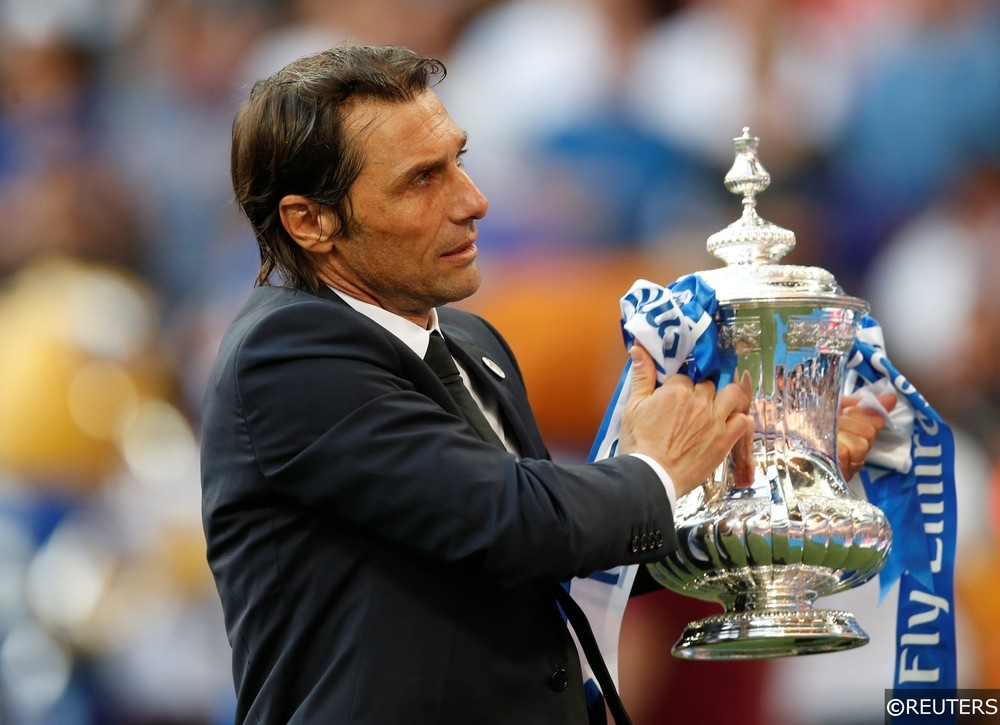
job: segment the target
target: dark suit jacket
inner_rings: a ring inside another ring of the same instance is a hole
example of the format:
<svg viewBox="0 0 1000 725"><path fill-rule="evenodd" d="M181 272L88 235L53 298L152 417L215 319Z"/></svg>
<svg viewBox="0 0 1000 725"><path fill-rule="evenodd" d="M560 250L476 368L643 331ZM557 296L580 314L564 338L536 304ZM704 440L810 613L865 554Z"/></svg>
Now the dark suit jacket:
<svg viewBox="0 0 1000 725"><path fill-rule="evenodd" d="M552 583L605 568L659 558L675 544L669 504L658 477L642 462L630 456L569 468L551 463L534 420L515 359L496 331L478 316L448 308L438 310L442 331L481 389L496 398L524 457L520 460L481 441L463 419L441 383L420 358L388 332L332 295L321 297L281 287L257 287L223 339L203 407L203 511L209 562L218 586L232 649L238 722L413 725L440 723L525 725L587 722L577 651L551 595ZM663 531L665 543L660 551L633 552L632 538ZM481 358L494 360L507 374L502 380L488 371Z"/></svg>

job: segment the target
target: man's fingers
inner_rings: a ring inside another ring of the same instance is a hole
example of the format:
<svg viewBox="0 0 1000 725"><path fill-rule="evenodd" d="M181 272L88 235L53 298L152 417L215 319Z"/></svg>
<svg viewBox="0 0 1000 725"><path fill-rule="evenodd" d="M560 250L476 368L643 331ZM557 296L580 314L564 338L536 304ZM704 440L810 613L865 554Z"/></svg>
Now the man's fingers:
<svg viewBox="0 0 1000 725"><path fill-rule="evenodd" d="M870 439L852 432L838 431L837 442L838 463L845 479L850 480L862 468L870 446Z"/></svg>
<svg viewBox="0 0 1000 725"><path fill-rule="evenodd" d="M850 454L851 460L858 460L866 455L869 445L869 440L866 436L850 432L842 431L838 433L838 451L842 451Z"/></svg>
<svg viewBox="0 0 1000 725"><path fill-rule="evenodd" d="M881 411L857 403L856 396L850 396L841 401L845 404L838 419L837 442L838 463L845 478L849 480L863 467L866 458L875 438L886 424L886 419ZM886 411L891 411L897 403L896 395L891 392L878 395L878 401Z"/></svg>
<svg viewBox="0 0 1000 725"><path fill-rule="evenodd" d="M842 395L840 399L840 407L842 411L850 407L856 406L860 401L861 397L857 395Z"/></svg>
<svg viewBox="0 0 1000 725"><path fill-rule="evenodd" d="M898 402L897 396L891 392L886 392L875 397L885 409L888 413L893 410Z"/></svg>
<svg viewBox="0 0 1000 725"><path fill-rule="evenodd" d="M731 383L724 386L715 397L715 405L717 410L722 414L727 416L731 413L737 412L742 413L748 413L750 408L751 400L751 395L748 387Z"/></svg>
<svg viewBox="0 0 1000 725"><path fill-rule="evenodd" d="M733 412L726 419L725 425L727 436L734 443L742 440L745 444L748 440L752 444L755 427L754 421L751 415L743 412Z"/></svg>
<svg viewBox="0 0 1000 725"><path fill-rule="evenodd" d="M838 421L838 433L852 433L863 438L872 439L881 431L885 424L885 420L879 412L867 408L853 407L843 411Z"/></svg>
<svg viewBox="0 0 1000 725"><path fill-rule="evenodd" d="M892 411L896 406L898 402L898 397L891 391L876 395L875 400L888 412ZM840 408L842 412L855 407L865 407L861 402L865 399L859 395L842 395L840 401Z"/></svg>
<svg viewBox="0 0 1000 725"><path fill-rule="evenodd" d="M716 398L716 385L710 380L704 380L693 385L694 393L702 397L704 401L709 402Z"/></svg>
<svg viewBox="0 0 1000 725"><path fill-rule="evenodd" d="M630 348L629 353L632 364L632 387L629 400L637 400L645 398L652 394L655 387L656 377L655 365L651 356L640 344L636 343Z"/></svg>

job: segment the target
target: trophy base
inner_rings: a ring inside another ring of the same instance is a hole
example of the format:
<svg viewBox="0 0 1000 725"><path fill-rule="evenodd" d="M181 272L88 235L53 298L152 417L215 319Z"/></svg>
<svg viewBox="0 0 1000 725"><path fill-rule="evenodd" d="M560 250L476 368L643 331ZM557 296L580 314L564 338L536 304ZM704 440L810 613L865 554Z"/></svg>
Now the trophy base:
<svg viewBox="0 0 1000 725"><path fill-rule="evenodd" d="M731 612L712 616L690 623L672 650L674 657L693 660L730 660L771 658L847 650L868 644L869 638L850 613L836 610L811 610L762 609L753 611Z"/></svg>

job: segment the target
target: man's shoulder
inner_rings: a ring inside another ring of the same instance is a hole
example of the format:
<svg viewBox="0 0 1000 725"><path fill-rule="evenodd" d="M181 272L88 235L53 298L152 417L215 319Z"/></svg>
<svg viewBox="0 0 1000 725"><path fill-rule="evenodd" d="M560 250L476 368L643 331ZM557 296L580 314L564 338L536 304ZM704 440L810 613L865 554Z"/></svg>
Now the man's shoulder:
<svg viewBox="0 0 1000 725"><path fill-rule="evenodd" d="M247 317L258 317L288 306L307 304L329 305L329 309L335 312L339 310L348 311L350 308L332 293L328 295L314 294L308 291L285 286L279 286L262 285L254 288L244 302L236 318L237 320Z"/></svg>
<svg viewBox="0 0 1000 725"><path fill-rule="evenodd" d="M354 312L349 306L334 295L325 296L313 294L307 291L283 286L258 286L253 289L236 314L229 327L228 334L239 336L273 318L283 318L287 316L301 316L307 320L318 316L325 319L329 316L342 317L348 320L355 318Z"/></svg>
<svg viewBox="0 0 1000 725"><path fill-rule="evenodd" d="M317 296L307 291L281 286L259 286L253 289L222 335L219 352L219 358L233 358L245 345L272 347L292 339L311 339L317 335L359 338L358 330L364 328L365 318L335 296Z"/></svg>

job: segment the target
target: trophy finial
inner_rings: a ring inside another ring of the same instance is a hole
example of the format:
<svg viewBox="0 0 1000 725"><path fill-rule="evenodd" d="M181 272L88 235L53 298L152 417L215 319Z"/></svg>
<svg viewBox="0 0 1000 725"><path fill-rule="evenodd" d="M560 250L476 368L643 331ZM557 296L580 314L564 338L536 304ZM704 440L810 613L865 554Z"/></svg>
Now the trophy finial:
<svg viewBox="0 0 1000 725"><path fill-rule="evenodd" d="M759 142L759 137L751 136L749 126L743 128L742 135L732 140L737 154L733 164L725 177L724 182L727 189L734 194L742 194L745 198L744 202L754 204L754 197L769 186L771 179L769 174L760 162L757 153Z"/></svg>
<svg viewBox="0 0 1000 725"><path fill-rule="evenodd" d="M724 184L731 193L743 195L743 214L739 220L709 237L707 245L708 251L728 264L774 264L795 246L795 234L764 220L756 213L756 196L769 186L771 179L770 175L760 162L757 153L759 138L750 134L750 126L745 126L742 131L742 135L733 139L736 154L734 162L724 179Z"/></svg>

